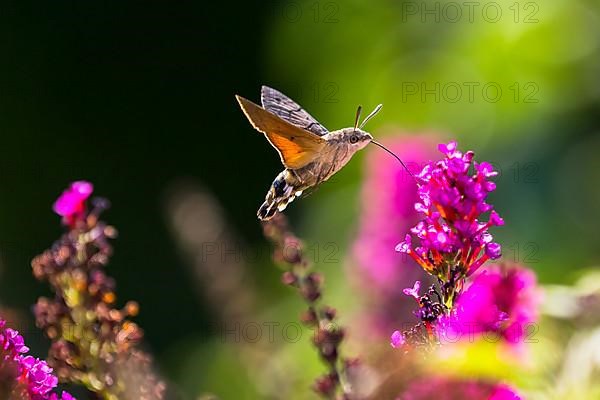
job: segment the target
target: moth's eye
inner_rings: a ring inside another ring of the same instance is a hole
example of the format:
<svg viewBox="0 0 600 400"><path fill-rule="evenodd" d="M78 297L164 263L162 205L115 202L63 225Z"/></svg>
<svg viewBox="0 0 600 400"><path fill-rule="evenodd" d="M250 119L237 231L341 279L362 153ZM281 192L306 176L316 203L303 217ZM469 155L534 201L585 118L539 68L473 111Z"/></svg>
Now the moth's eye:
<svg viewBox="0 0 600 400"><path fill-rule="evenodd" d="M358 136L356 135L352 135L350 138L350 143L353 144L357 143L359 140Z"/></svg>

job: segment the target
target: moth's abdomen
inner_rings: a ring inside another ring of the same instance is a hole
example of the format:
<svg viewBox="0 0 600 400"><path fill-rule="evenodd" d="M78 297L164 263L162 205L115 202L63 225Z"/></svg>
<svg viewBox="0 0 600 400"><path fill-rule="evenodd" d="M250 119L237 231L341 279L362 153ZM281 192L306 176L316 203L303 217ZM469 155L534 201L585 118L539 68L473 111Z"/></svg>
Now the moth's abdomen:
<svg viewBox="0 0 600 400"><path fill-rule="evenodd" d="M292 172L286 169L279 174L275 179L266 195L265 200L258 210L257 215L260 220L267 220L273 217L275 213L283 211L294 199L302 194L302 185Z"/></svg>

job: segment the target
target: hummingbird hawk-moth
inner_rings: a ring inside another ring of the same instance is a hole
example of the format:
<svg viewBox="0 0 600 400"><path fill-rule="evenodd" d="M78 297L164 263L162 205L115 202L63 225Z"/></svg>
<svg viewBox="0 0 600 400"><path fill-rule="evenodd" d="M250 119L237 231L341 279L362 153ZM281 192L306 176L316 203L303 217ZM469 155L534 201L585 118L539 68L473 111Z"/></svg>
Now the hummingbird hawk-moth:
<svg viewBox="0 0 600 400"><path fill-rule="evenodd" d="M280 92L264 85L261 91L262 107L240 96L235 96L246 116L255 129L263 133L267 139L278 152L285 169L277 175L257 213L259 220L267 220L274 216L276 212L281 212L295 199L308 189L313 188L325 181L345 166L355 153L370 143L376 144L394 156L406 167L396 155L379 143L367 132L362 130L367 121L381 110L382 104L378 105L363 121L359 126L361 107L358 107L354 126L330 132L298 104Z"/></svg>

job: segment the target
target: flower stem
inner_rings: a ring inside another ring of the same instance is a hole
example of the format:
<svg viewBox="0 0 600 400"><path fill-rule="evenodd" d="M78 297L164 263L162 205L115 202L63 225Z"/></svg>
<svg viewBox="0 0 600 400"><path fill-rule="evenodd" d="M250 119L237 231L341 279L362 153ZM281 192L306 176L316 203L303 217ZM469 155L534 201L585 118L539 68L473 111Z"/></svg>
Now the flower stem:
<svg viewBox="0 0 600 400"><path fill-rule="evenodd" d="M302 314L301 319L306 325L315 329L313 343L317 349L320 356L328 367L328 372L317 379L312 388L324 398L335 399L338 393L341 392L342 399L350 398L340 365L339 346L344 336L344 330L335 324L336 312L333 308L319 303L322 293L322 287L323 279L321 275L311 271L310 264L303 251L303 243L291 231L285 216L278 214L270 220L263 223L264 236L275 246L274 255L275 261L284 266L285 270L282 276L282 282L287 285L295 287L307 305L307 310Z"/></svg>

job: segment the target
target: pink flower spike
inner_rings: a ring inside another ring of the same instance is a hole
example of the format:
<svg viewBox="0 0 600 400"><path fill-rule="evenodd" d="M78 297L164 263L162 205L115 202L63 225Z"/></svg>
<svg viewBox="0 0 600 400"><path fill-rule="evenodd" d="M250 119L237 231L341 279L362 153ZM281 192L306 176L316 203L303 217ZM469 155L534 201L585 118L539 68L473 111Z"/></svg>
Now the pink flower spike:
<svg viewBox="0 0 600 400"><path fill-rule="evenodd" d="M467 151L464 155L458 150L456 142L452 141L447 144L441 144L437 147L446 156L443 160L429 163L423 170L427 170L427 178L418 183L418 194L420 201L415 202L415 210L422 214L421 219L410 231L417 241L413 250L411 241L407 238L396 246L396 250L411 255L429 273L437 275L444 270L448 260L460 260L458 274L475 270L489 258L495 259L501 256L501 247L493 242L493 238L487 229L494 225L498 226L505 223L486 201L489 194L495 189L495 184L487 178L496 175L491 164L486 162L476 164L477 174L469 173L474 157L473 151ZM487 257L476 262L478 254L485 244ZM489 221L485 224L481 220L481 216L490 211Z"/></svg>
<svg viewBox="0 0 600 400"><path fill-rule="evenodd" d="M405 341L404 337L400 331L394 331L390 338L391 342L390 343L393 348L398 348L404 345Z"/></svg>
<svg viewBox="0 0 600 400"><path fill-rule="evenodd" d="M403 293L408 296L410 296L418 300L420 296L419 293L421 282L417 280L414 284L413 288L407 288L403 289Z"/></svg>
<svg viewBox="0 0 600 400"><path fill-rule="evenodd" d="M63 217L68 221L74 217L83 214L85 210L85 202L93 192L93 186L90 182L84 181L76 181L71 184L59 197L53 205L53 209L55 213Z"/></svg>

